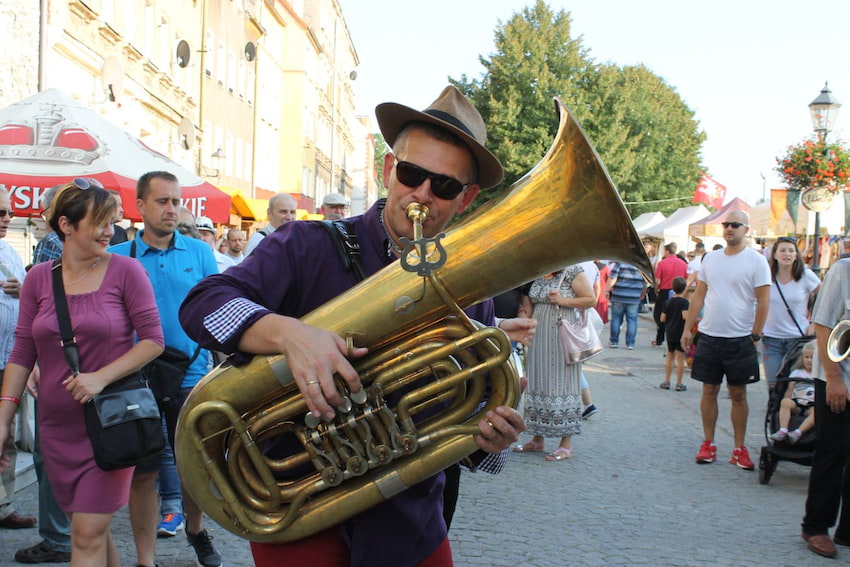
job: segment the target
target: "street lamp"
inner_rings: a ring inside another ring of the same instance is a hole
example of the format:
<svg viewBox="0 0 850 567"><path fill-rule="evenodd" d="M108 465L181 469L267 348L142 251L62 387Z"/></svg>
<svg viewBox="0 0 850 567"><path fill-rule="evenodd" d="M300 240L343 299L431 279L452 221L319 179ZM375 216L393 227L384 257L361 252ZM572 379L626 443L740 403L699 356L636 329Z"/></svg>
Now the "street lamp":
<svg viewBox="0 0 850 567"><path fill-rule="evenodd" d="M824 87L818 96L808 105L810 112L814 131L817 133L820 140L825 143L829 131L833 130L841 104L832 94L828 87L828 82L826 82ZM820 212L816 210L815 215L813 254L813 261L812 270L816 273L820 271L819 259L820 217Z"/></svg>

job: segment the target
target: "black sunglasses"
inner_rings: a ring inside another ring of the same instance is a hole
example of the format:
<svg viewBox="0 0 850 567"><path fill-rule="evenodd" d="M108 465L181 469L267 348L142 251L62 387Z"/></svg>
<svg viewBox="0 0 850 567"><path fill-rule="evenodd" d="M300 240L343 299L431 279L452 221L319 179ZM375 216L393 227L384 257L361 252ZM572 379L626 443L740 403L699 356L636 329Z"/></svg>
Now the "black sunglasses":
<svg viewBox="0 0 850 567"><path fill-rule="evenodd" d="M748 226L747 224L738 222L723 222L721 223L723 227L723 228L727 228L731 227L734 229L739 229L739 228Z"/></svg>
<svg viewBox="0 0 850 567"><path fill-rule="evenodd" d="M7 216L11 219L15 217L14 211L10 210L0 209L0 218L3 218Z"/></svg>
<svg viewBox="0 0 850 567"><path fill-rule="evenodd" d="M431 183L431 192L437 197L444 200L453 200L468 187L468 184L464 184L460 181L451 177L431 172L421 167L409 162L396 159L395 163L397 178L403 185L413 188L420 186L426 179L430 179Z"/></svg>
<svg viewBox="0 0 850 567"><path fill-rule="evenodd" d="M791 243L796 245L796 244L798 240L796 237L784 236L782 237L777 238L777 242L784 242Z"/></svg>
<svg viewBox="0 0 850 567"><path fill-rule="evenodd" d="M71 182L77 189L84 190L88 190L94 187L105 189L102 185L98 180L91 178L76 178Z"/></svg>

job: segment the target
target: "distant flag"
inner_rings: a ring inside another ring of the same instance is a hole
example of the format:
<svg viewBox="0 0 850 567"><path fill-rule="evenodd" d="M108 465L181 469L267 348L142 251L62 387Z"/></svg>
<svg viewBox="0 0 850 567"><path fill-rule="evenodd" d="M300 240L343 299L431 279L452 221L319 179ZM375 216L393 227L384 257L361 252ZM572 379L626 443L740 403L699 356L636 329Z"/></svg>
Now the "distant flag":
<svg viewBox="0 0 850 567"><path fill-rule="evenodd" d="M721 209L725 198L726 191L726 187L705 174L702 175L696 188L692 203L703 203L717 209Z"/></svg>

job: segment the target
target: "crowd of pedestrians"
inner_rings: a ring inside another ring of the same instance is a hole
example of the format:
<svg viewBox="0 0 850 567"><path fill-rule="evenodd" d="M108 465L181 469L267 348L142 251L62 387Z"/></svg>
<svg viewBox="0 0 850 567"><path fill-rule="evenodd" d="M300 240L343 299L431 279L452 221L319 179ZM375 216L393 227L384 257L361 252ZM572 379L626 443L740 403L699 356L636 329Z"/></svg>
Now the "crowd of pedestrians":
<svg viewBox="0 0 850 567"><path fill-rule="evenodd" d="M34 457L39 484L39 543L15 553L21 563L120 564L109 527L113 512L128 504L138 566L155 567L157 537L176 536L181 529L202 567L218 567L223 560L204 524L203 512L177 475L173 450L178 412L192 390L223 352L239 364L255 354L286 354L295 383L313 415L331 420L342 403L335 385L340 378L356 393L362 386L350 360L366 354L333 333L305 325L299 317L354 286L358 279L340 263L314 261L317 256L338 258L336 244L315 223L294 223L295 200L282 194L269 201L269 224L248 239L242 229L230 229L219 252L213 222L180 209L180 185L170 172L150 172L139 178L136 198L144 228L123 234L115 228L122 215L120 198L85 178L53 189L43 196L44 215L52 230L36 245L34 267L25 275L22 262L3 239L12 214L8 195L0 190L0 357L4 368L0 401L0 530L34 527L37 521L14 510L14 420L25 388L37 395L38 425ZM771 442L793 445L807 429L815 428L817 444L801 535L813 552L830 557L838 554L835 544L850 545L850 426L848 363L828 360L826 342L836 322L850 317L850 258L837 261L823 281L804 265L794 239L779 237L767 258L749 246L749 215L735 210L722 221L725 246L709 253L700 245L685 259L674 243L666 243L652 289L638 270L624 262L595 262L566 266L504 295L499 313L489 301L469 308L467 313L484 323L501 327L525 354L527 385L524 408L497 407L479 422L477 466L498 473L508 452L537 453L551 463L574 458L573 438L582 432L582 422L597 412L579 359L570 358L560 332L562 321L587 318L609 324L607 346L617 350L625 322L624 351L637 349L637 314L653 295L656 335L649 343L667 357L661 389L685 392L685 353L694 347L690 378L701 383L700 405L703 436L694 461L705 466L717 460L718 397L725 379L734 441L728 462L746 471L756 468L744 443L749 413L747 386L763 379L772 388L785 355L801 340L808 341L796 378L815 377L813 412L802 412L796 386L790 389ZM433 238L484 189L501 181L502 167L484 146L485 129L479 114L457 89L449 87L423 113L397 104L378 109L380 127L393 152L385 157L383 175L390 195L347 223L359 236L359 268L369 275L398 260L402 243L415 235L406 205L427 202L430 213L422 238ZM439 474L334 527L294 543L251 543L256 564L401 565L452 565L447 533L459 485ZM154 360L166 345L193 354L176 402L160 406L169 449L131 468L108 472L96 467L80 409L108 384ZM81 356L80 373L70 373L60 345L51 283L55 273L62 280ZM334 193L323 202L323 212L332 220L342 219L348 201ZM808 419L796 429L788 425L794 412ZM531 441L514 444L527 426ZM553 450L545 450L546 437L559 440Z"/></svg>

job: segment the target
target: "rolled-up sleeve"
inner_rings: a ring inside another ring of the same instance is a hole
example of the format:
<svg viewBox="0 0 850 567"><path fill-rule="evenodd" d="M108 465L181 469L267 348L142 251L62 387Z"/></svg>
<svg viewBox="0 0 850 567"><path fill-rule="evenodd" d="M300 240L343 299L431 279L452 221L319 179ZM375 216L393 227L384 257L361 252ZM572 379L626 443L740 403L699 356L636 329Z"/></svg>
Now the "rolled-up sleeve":
<svg viewBox="0 0 850 567"><path fill-rule="evenodd" d="M300 221L287 224L280 230L267 237L245 260L222 273L206 277L193 288L182 303L179 313L180 322L187 334L205 348L229 354L238 353L238 345L244 332L264 316L273 313L299 317L310 310L309 300L312 294L305 288L311 280L311 264L316 265L316 258L328 253L322 250L312 250L317 234L307 221ZM321 233L320 238L328 239Z"/></svg>

